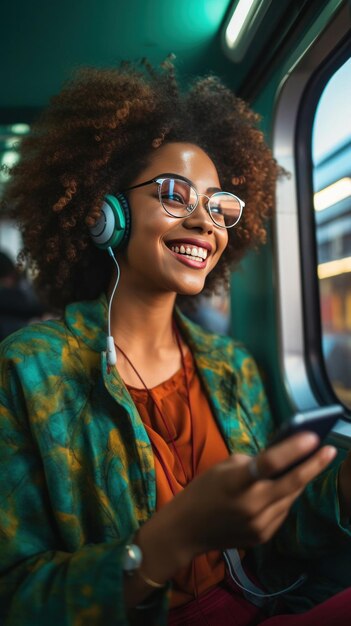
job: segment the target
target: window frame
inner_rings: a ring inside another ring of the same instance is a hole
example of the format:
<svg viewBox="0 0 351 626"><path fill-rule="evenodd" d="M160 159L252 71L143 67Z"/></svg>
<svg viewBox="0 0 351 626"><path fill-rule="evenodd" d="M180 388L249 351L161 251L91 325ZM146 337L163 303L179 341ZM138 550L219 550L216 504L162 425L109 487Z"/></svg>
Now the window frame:
<svg viewBox="0 0 351 626"><path fill-rule="evenodd" d="M275 109L273 127L273 153L277 161L291 174L279 181L277 187L277 206L274 224L274 237L278 299L277 305L280 336L280 360L287 393L296 412L303 413L332 405L342 405L333 390L325 369L321 341L321 321L319 307L319 290L317 274L317 260L313 200L311 144L313 119L319 98L328 79L345 57L350 26L348 7L344 5L303 56L290 70L281 85ZM351 440L350 413L345 407L345 420L340 420L334 429L333 436L341 444Z"/></svg>
<svg viewBox="0 0 351 626"><path fill-rule="evenodd" d="M297 192L299 216L299 230L302 272L302 290L304 305L303 313L304 317L306 360L310 381L315 393L323 403L340 402L335 393L325 366L322 345L322 339L323 333L320 306L320 293L319 282L316 271L318 263L318 257L316 241L316 225L315 212L312 199L314 194L313 179L312 146L312 128L318 103L327 84L334 74L351 56L351 40L348 38L343 40L312 76L301 99L297 121L295 146L296 160Z"/></svg>

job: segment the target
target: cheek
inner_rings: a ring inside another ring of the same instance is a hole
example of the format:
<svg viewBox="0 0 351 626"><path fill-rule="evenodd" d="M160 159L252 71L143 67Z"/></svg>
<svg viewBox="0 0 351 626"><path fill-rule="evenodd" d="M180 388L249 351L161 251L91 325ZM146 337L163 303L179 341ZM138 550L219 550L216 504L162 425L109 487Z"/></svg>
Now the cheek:
<svg viewBox="0 0 351 626"><path fill-rule="evenodd" d="M226 230L222 230L218 235L218 248L219 258L223 253L227 246L228 242L228 231Z"/></svg>
<svg viewBox="0 0 351 626"><path fill-rule="evenodd" d="M160 241L169 228L167 216L159 215L154 209L154 214L148 213L148 219L145 219L146 215L142 216L138 215L133 219L131 229L131 234L128 247L129 257L137 258L138 262L145 263L146 258L151 258L156 260L160 247Z"/></svg>
<svg viewBox="0 0 351 626"><path fill-rule="evenodd" d="M148 237L153 242L160 240L164 237L178 224L176 219L169 216L159 204L155 205L153 202L152 204L145 204L142 211L135 215L134 224L135 232L139 239L143 236ZM132 230L133 228L133 221L132 223Z"/></svg>
<svg viewBox="0 0 351 626"><path fill-rule="evenodd" d="M228 243L228 234L226 229L223 233L221 231L220 235L217 235L217 249L215 254L213 258L211 266L209 268L210 273L218 263L226 248Z"/></svg>
<svg viewBox="0 0 351 626"><path fill-rule="evenodd" d="M226 231L223 231L223 248L222 253L225 250L228 244L229 237L228 236L228 230L224 230Z"/></svg>

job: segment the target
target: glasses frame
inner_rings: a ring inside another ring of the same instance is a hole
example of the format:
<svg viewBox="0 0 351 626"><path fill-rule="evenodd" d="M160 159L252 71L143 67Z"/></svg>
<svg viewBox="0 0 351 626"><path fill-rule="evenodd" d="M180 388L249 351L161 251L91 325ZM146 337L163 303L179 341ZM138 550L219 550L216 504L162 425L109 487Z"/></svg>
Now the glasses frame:
<svg viewBox="0 0 351 626"><path fill-rule="evenodd" d="M172 175L163 174L163 175L156 177L144 182L135 185L125 189L122 193L148 185L154 183L158 185L158 195L160 203L163 208L168 215L176 219L185 219L191 215L196 209L199 203L199 198L203 197L207 198L206 209L209 214L212 221L218 227L228 229L233 227L240 221L245 203L239 197L232 193L223 191L214 192L210 197L205 194L199 194L196 188L188 181L182 178ZM197 199L195 205L188 205L189 211L188 215L184 216L178 216L173 214L167 209L163 203L161 195L161 187L165 180L179 180L186 183L194 190ZM239 202L240 208L240 212L238 218L233 224L229 226L218 224L213 217L210 204L211 204L211 199L218 194L224 194L232 196Z"/></svg>

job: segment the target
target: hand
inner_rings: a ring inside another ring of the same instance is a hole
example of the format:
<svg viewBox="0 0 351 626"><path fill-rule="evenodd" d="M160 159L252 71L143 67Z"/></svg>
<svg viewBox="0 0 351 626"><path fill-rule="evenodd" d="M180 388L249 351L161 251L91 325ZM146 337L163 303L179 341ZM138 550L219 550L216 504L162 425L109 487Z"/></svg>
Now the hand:
<svg viewBox="0 0 351 626"><path fill-rule="evenodd" d="M194 554L206 552L212 549L222 549L230 546L246 548L269 540L284 520L292 504L308 483L324 469L336 454L335 448L327 446L317 451L308 459L278 479L272 480L271 477L310 452L318 445L318 437L309 433L301 433L261 453L256 459L260 479L255 479L250 471L250 456L236 454L208 471L190 484L179 496L179 505L186 506L189 510L186 526Z"/></svg>
<svg viewBox="0 0 351 626"><path fill-rule="evenodd" d="M351 450L346 458L340 466L338 480L338 492L339 496L340 512L341 520L343 524L348 525L351 523Z"/></svg>
<svg viewBox="0 0 351 626"><path fill-rule="evenodd" d="M313 450L318 444L318 437L311 433L300 433L260 453L256 458L260 479L255 479L250 470L252 458L242 454L235 454L210 469L195 479L147 522L138 535L138 540L145 556L145 569L150 577L161 583L171 577L182 567L186 566L198 554L230 547L245 548L268 541L274 534L285 519L292 504L311 480L323 471L336 454L335 448L328 446L322 447L306 460L279 478L270 478Z"/></svg>

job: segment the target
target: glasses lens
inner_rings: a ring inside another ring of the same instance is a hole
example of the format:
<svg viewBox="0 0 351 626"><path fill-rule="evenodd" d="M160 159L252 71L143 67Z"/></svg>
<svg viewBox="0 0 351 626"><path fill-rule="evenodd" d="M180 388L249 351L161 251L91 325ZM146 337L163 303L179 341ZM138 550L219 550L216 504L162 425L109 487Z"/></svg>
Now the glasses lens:
<svg viewBox="0 0 351 626"><path fill-rule="evenodd" d="M209 205L213 221L218 225L224 227L229 228L235 225L240 219L242 211L242 206L240 200L232 194L227 192L219 192L212 195L210 199Z"/></svg>
<svg viewBox="0 0 351 626"><path fill-rule="evenodd" d="M160 196L161 202L166 212L175 217L185 217L191 213L197 203L197 195L195 190L186 182L179 179L169 178L162 181L160 188Z"/></svg>

